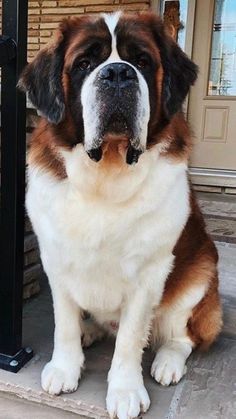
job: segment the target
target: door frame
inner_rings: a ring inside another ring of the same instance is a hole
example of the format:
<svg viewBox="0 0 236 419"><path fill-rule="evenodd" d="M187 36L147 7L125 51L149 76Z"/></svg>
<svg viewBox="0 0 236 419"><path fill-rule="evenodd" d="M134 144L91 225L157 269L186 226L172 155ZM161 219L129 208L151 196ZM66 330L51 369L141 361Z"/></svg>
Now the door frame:
<svg viewBox="0 0 236 419"><path fill-rule="evenodd" d="M231 187L236 187L236 170L210 169L203 168L197 167L190 167L189 171L190 173L191 179L194 184L210 186ZM186 34L186 38L185 51L190 58L192 58L194 37L195 25L196 7L196 3L200 0L189 0L187 18ZM151 0L151 6L152 10L156 12L161 13L161 0ZM188 98L187 98L184 106L184 110L188 118ZM231 100L235 100L233 97Z"/></svg>

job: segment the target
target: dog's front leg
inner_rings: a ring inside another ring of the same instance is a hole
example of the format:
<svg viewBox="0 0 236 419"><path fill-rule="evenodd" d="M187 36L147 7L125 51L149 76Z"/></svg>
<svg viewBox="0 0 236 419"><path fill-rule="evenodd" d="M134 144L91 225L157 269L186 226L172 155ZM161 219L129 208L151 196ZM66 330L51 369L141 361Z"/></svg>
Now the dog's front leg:
<svg viewBox="0 0 236 419"><path fill-rule="evenodd" d="M75 302L68 296L64 290L59 287L55 290L52 288L54 306L55 325L54 342L54 349L51 361L43 369L41 380L42 386L44 390L51 394L57 395L63 392L72 392L77 389L82 367L84 362L84 357L81 345L81 335L79 319L79 308Z"/></svg>
<svg viewBox="0 0 236 419"><path fill-rule="evenodd" d="M151 320L152 308L150 302L151 298L147 291L142 289L137 291L125 304L122 310L119 328L117 336L115 350L111 366L108 377L108 391L106 400L107 404L107 408L111 418L117 417L120 419L128 419L137 417L141 410L145 412L149 408L150 400L143 383L142 370L141 364L143 348L147 342L149 326Z"/></svg>

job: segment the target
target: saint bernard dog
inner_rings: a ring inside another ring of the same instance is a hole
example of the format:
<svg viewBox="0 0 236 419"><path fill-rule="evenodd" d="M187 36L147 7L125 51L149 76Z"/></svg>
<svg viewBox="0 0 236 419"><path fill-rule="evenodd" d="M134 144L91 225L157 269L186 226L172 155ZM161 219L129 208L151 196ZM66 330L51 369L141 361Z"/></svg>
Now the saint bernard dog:
<svg viewBox="0 0 236 419"><path fill-rule="evenodd" d="M28 155L28 186L26 206L39 242L42 262L50 283L54 303L55 325L54 349L51 361L46 365L42 373L42 388L53 395L77 390L84 362L83 348L108 333L116 337L114 355L108 376L107 409L111 418L127 419L134 418L149 408L150 400L144 385L141 365L143 349L148 345L156 352L150 373L156 381L166 386L178 382L186 372L186 360L195 347L207 348L219 334L222 323L221 307L218 293L217 254L214 244L208 235L188 177L188 161L191 148L191 133L180 108L197 76L197 67L183 52L166 32L161 20L153 13L125 14L119 12L108 15L73 17L63 20L53 42L39 53L23 72L19 84L42 115L41 121L33 134ZM85 311L90 314L89 319L84 318Z"/></svg>

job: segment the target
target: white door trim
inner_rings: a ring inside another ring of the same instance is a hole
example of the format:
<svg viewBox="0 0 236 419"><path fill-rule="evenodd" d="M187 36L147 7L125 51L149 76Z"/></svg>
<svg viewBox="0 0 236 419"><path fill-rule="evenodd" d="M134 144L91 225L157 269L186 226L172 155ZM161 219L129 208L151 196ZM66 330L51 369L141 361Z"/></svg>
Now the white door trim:
<svg viewBox="0 0 236 419"><path fill-rule="evenodd" d="M202 168L190 167L189 170L191 179L194 184L203 185L217 186L228 187L236 187L236 171L230 170L208 169Z"/></svg>

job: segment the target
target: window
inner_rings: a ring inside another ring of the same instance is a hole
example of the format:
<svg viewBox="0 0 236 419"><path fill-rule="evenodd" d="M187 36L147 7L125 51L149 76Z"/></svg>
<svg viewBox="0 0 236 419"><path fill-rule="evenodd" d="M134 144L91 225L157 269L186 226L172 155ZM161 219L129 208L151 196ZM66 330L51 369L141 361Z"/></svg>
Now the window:
<svg viewBox="0 0 236 419"><path fill-rule="evenodd" d="M215 5L212 37L211 56L209 76L208 87L208 95L236 96L236 0L216 0Z"/></svg>
<svg viewBox="0 0 236 419"><path fill-rule="evenodd" d="M180 26L178 30L177 39L177 41L180 46L185 51L186 35L187 16L188 10L188 5L189 1L187 0L172 1L168 0L162 0L161 3L161 13L162 17L165 14L166 10L171 8L172 5L174 10L174 8L178 7L179 11L179 20Z"/></svg>

